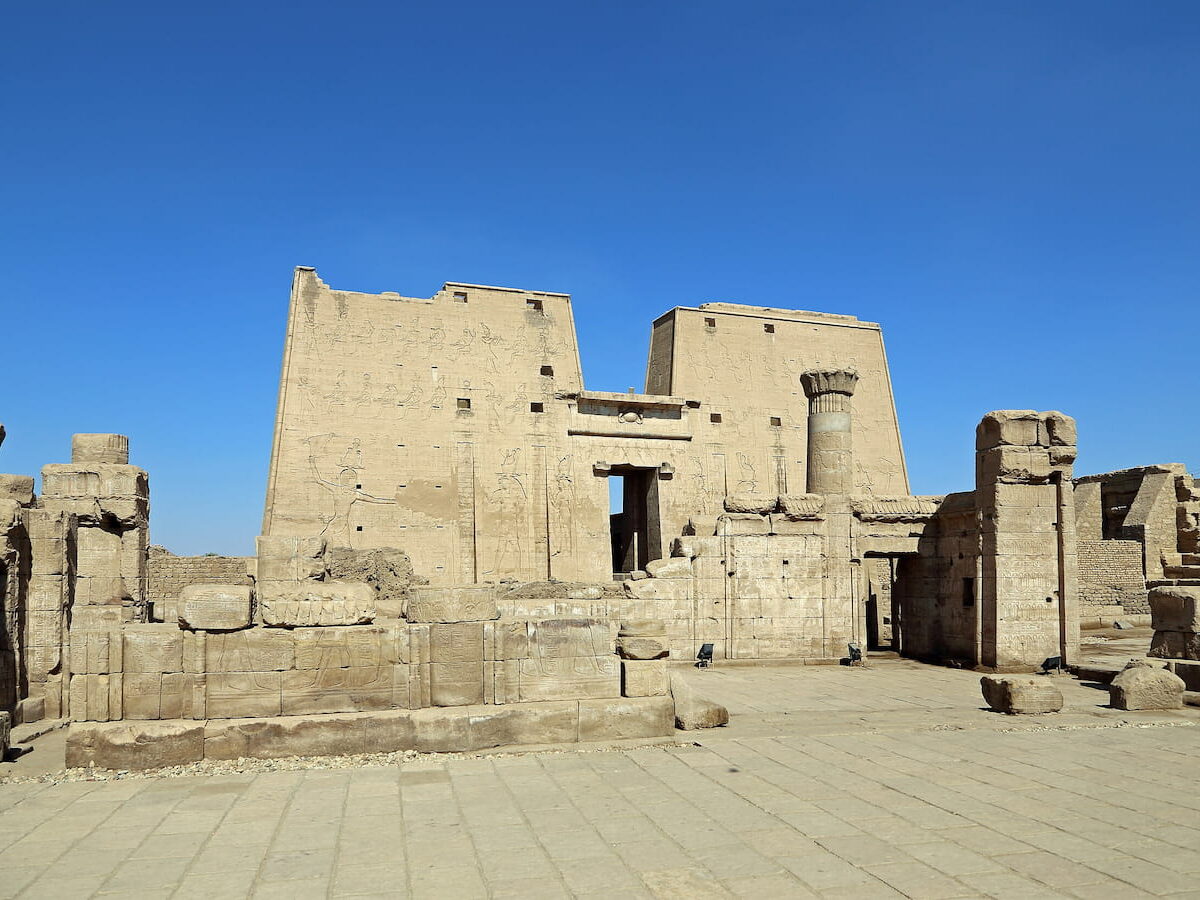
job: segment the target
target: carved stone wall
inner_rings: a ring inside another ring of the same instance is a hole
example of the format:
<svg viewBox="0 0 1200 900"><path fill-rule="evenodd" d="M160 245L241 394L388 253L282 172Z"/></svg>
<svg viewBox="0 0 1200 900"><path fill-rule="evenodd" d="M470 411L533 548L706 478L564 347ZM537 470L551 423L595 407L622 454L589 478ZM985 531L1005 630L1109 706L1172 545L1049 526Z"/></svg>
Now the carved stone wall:
<svg viewBox="0 0 1200 900"><path fill-rule="evenodd" d="M264 522L265 535L322 536L332 543L360 548L399 546L411 555L415 569L436 585L507 579L604 581L612 574L607 478L627 471L649 472L656 517L644 556L651 560L668 556L671 541L692 519L719 515L726 494L804 491L808 405L798 375L811 367L856 366L862 378L854 400L855 492L903 495L908 484L879 326L849 317L720 304L674 309L654 323L646 376L648 394L628 395L585 391L568 295L448 283L429 300L333 290L310 269L298 269L294 278Z"/></svg>

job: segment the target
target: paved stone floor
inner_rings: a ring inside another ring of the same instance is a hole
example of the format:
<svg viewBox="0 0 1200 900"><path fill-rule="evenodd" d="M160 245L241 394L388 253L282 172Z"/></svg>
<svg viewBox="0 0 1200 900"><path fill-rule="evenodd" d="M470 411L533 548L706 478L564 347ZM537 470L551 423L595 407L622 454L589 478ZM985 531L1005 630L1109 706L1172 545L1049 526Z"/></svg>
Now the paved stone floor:
<svg viewBox="0 0 1200 900"><path fill-rule="evenodd" d="M1200 896L1200 792L1197 788L1200 712L1124 713L1106 709L1107 693L1061 678L1069 709L1054 717L1004 717L982 710L976 674L887 660L870 668L728 668L688 674L704 694L729 704L734 717L728 729L679 735L683 746L465 757L424 757L394 768L316 769L165 779L0 784L0 895L30 897L311 897L338 896L496 897L1082 897Z"/></svg>

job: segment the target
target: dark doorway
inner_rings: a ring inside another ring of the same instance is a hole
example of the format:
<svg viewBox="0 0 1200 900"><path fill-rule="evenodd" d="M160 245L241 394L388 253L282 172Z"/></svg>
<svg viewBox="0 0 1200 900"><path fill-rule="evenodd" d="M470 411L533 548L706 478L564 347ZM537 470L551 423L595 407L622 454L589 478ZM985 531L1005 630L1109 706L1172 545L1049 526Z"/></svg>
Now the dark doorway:
<svg viewBox="0 0 1200 900"><path fill-rule="evenodd" d="M613 569L614 573L628 572L643 569L651 561L661 557L661 535L658 504L658 469L629 466L613 466L610 475L610 500L613 510L610 516ZM621 507L617 511L618 496Z"/></svg>

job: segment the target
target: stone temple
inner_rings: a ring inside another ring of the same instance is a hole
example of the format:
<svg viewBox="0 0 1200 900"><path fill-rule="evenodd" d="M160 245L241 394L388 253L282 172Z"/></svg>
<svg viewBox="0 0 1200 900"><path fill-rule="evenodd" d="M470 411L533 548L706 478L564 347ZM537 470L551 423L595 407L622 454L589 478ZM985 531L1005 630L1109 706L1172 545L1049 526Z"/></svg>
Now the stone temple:
<svg viewBox="0 0 1200 900"><path fill-rule="evenodd" d="M69 719L68 763L134 768L205 759L397 750L466 750L513 744L669 736L675 724L718 724L724 717L674 684L671 665L854 662L871 649L1003 674L1076 664L1082 623L1153 616L1153 657L1200 660L1200 492L1184 467L1173 463L1076 478L1077 423L1059 411L1006 410L985 413L977 429L975 490L941 496L911 496L881 327L850 316L718 303L671 309L652 322L643 393L586 390L569 295L449 282L429 299L334 290L303 266L294 273L262 531L254 558L179 557L149 544L149 474L130 462L129 439L118 434L75 435L70 462L46 465L39 495L30 476L0 476L0 709L14 724Z"/></svg>

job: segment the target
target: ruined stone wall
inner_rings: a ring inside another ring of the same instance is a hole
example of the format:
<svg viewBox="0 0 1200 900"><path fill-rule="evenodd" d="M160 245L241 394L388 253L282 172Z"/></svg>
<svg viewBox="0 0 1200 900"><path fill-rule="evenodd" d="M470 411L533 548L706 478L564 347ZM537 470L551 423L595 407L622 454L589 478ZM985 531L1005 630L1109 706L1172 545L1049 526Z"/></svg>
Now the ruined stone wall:
<svg viewBox="0 0 1200 900"><path fill-rule="evenodd" d="M1146 584L1142 574L1143 558L1142 545L1136 541L1108 540L1079 540L1078 545L1080 611L1082 615L1095 614L1100 607L1117 607L1129 614L1149 614Z"/></svg>
<svg viewBox="0 0 1200 900"><path fill-rule="evenodd" d="M147 601L151 606L153 618L157 621L171 621L182 589L192 584L253 584L247 569L254 559L249 557L199 556L177 556L162 547L152 546L148 550L147 569Z"/></svg>
<svg viewBox="0 0 1200 900"><path fill-rule="evenodd" d="M979 657L980 605L980 539L974 493L958 493L946 496L939 505L928 532L920 541L918 555L899 560L895 590L900 610L901 653L910 657L940 661L956 661L975 665Z"/></svg>

